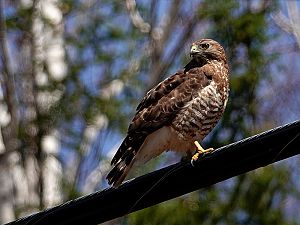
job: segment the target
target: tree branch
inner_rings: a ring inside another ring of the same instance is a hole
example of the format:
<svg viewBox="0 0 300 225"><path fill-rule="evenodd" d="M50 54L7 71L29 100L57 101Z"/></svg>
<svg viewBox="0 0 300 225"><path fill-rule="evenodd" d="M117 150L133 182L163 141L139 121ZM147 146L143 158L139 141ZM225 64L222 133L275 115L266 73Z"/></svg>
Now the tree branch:
<svg viewBox="0 0 300 225"><path fill-rule="evenodd" d="M8 45L7 47L6 25L5 20L3 12L3 1L0 1L0 41L1 57L1 61L3 68L3 72L2 74L3 78L1 81L1 87L3 92L4 100L7 105L8 111L11 117L9 124L5 127L1 127L2 130L3 140L6 150L6 152L11 152L15 150L17 146L17 139L16 141L17 136L19 123L18 112L18 107L14 82L14 76L9 56Z"/></svg>
<svg viewBox="0 0 300 225"><path fill-rule="evenodd" d="M151 40L150 41L151 51L150 55L151 61L151 67L154 68L150 76L150 81L149 88L153 86L164 76L160 73L163 62L162 57L163 59L163 50L166 45L167 47L167 41L170 35L170 33L175 29L173 29L176 24L178 16L178 12L180 8L180 1L176 0L172 2L171 6L165 19L164 24L160 27L154 27L152 24L152 27L150 35ZM152 14L155 14L156 16L156 12L151 10L151 17L156 17Z"/></svg>
<svg viewBox="0 0 300 225"><path fill-rule="evenodd" d="M296 1L286 1L288 12L288 17L286 16L280 11L273 15L272 16L273 19L278 26L283 30L288 33L292 34L295 38L298 44L299 49L300 47L300 24L299 26L300 14L298 4L298 2Z"/></svg>
<svg viewBox="0 0 300 225"><path fill-rule="evenodd" d="M129 13L130 18L135 27L141 31L143 33L149 33L151 28L150 24L144 21L136 7L136 3L135 0L126 0L126 6Z"/></svg>
<svg viewBox="0 0 300 225"><path fill-rule="evenodd" d="M149 88L150 87L152 87L160 81L164 77L166 72L170 67L174 60L182 50L182 46L184 46L186 41L191 35L193 31L195 26L198 22L198 21L193 18L191 18L187 23L187 24L184 29L180 38L177 42L175 46L170 53L166 58L169 59L165 62L161 62L155 67L153 67L154 69L150 76Z"/></svg>

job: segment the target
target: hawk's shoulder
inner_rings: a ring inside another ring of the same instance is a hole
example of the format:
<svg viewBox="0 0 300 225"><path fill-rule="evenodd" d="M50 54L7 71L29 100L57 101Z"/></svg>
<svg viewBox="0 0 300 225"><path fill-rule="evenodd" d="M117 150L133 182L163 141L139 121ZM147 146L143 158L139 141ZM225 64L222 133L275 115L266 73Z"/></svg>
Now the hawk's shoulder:
<svg viewBox="0 0 300 225"><path fill-rule="evenodd" d="M178 71L178 72L171 76L166 79L158 84L153 88L148 91L140 103L137 107L136 111L138 112L148 107L153 104L157 103L162 97L167 95L173 90L176 88L186 80L188 79L187 74L186 74L182 71Z"/></svg>
<svg viewBox="0 0 300 225"><path fill-rule="evenodd" d="M193 68L186 72L180 71L166 79L150 90L147 93L140 103L137 108L136 114L131 123L129 127L129 132L141 129L149 129L150 132L155 130L171 122L174 117L180 109L184 107L193 97L198 91L207 86L211 82L211 78L207 76L203 69L198 67L199 68Z"/></svg>

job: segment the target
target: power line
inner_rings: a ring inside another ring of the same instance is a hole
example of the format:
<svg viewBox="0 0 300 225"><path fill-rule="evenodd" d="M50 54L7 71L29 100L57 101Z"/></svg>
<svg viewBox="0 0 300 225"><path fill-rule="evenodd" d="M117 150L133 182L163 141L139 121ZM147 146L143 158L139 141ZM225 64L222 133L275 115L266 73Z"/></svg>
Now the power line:
<svg viewBox="0 0 300 225"><path fill-rule="evenodd" d="M300 121L285 125L217 149L213 152L204 156L194 163L194 167L188 162L181 162L153 172L137 178L133 179L116 189L109 188L65 203L60 205L7 224L8 225L46 225L54 224L58 225L77 224L98 224L159 203L208 186L223 181L227 179L287 158L295 155L300 154Z"/></svg>

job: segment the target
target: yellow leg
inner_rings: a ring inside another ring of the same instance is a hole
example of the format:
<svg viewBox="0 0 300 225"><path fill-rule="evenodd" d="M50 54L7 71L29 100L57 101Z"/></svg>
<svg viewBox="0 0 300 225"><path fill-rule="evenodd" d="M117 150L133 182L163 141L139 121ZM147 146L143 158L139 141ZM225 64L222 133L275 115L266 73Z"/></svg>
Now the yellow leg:
<svg viewBox="0 0 300 225"><path fill-rule="evenodd" d="M192 161L197 161L200 155L204 154L205 153L210 152L214 150L213 148L203 149L203 147L198 143L200 142L196 141L193 143L195 144L197 148L197 152L192 156Z"/></svg>

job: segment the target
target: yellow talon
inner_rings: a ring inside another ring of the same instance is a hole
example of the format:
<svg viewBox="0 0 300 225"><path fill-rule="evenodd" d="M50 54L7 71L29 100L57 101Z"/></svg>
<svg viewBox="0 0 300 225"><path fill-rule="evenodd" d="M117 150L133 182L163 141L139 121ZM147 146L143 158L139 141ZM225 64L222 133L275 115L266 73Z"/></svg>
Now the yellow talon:
<svg viewBox="0 0 300 225"><path fill-rule="evenodd" d="M204 154L205 153L210 152L214 150L213 148L203 149L203 147L198 143L200 142L196 141L193 143L195 144L197 148L197 152L192 156L192 162L195 161L197 161L200 155Z"/></svg>

